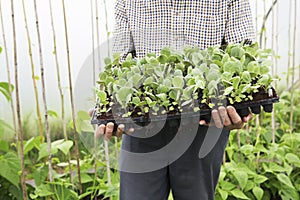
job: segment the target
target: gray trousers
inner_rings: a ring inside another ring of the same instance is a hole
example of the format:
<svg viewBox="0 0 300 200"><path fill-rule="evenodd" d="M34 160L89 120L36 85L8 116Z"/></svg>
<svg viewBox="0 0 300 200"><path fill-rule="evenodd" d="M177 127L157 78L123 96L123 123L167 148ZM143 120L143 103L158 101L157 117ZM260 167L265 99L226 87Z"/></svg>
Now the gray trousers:
<svg viewBox="0 0 300 200"><path fill-rule="evenodd" d="M193 140L187 149L179 158L156 170L143 173L136 173L120 171L120 200L167 200L171 189L171 191L175 200L213 200L215 189L217 184L224 151L228 140L229 132L228 130L222 130L215 128L210 128L208 132L208 127L198 126ZM148 138L138 138L126 135L123 135L122 148L124 150L137 153L142 153L151 152L162 148L171 142L175 138L176 134L190 134L188 127L178 130L178 125L172 123L166 123L162 130L153 136ZM216 141L214 146L205 157L199 159L199 152L207 133L214 134L214 132L220 132L219 136ZM173 149L165 159L168 160L176 149ZM126 161L126 157L121 158Z"/></svg>

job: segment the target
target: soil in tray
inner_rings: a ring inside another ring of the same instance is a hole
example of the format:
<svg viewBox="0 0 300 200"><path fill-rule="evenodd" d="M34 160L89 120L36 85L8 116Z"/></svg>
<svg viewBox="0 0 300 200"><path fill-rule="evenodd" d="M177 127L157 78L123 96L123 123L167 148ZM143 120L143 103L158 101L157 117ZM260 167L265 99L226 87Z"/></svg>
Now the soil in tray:
<svg viewBox="0 0 300 200"><path fill-rule="evenodd" d="M238 113L241 117L247 116L251 112L255 114L260 114L262 105L264 112L272 112L273 106L273 102L278 101L278 97L276 92L274 88L272 88L266 93L265 89L259 88L257 93L253 93L253 100L244 101L244 102L232 104L236 109ZM121 106L115 104L111 110L110 108L110 112L100 113L96 113L94 117L98 120L108 122L116 120L120 120L124 121L125 117L124 119L121 115L125 113L120 110ZM140 115L137 113L141 113L142 109L138 108L129 107L129 111L133 113L130 115L132 116L126 118L130 119L130 118L137 124L141 126L145 126L149 124L151 120L148 113L143 113ZM210 112L211 108L206 104L201 102L201 97L199 97L198 101L200 109L200 118L208 122L211 120L211 116ZM181 113L176 105L173 110L167 113L168 117L175 117L181 118ZM187 106L182 108L184 113L193 113L193 109ZM112 110L118 110L117 114L113 114ZM223 101L224 103L229 101ZM162 113L159 110L158 113ZM217 100L213 101L214 102Z"/></svg>
<svg viewBox="0 0 300 200"><path fill-rule="evenodd" d="M258 92L253 94L253 100L245 101L246 102L237 103L233 105L237 110L237 111L241 117L246 116L250 113L250 109L253 114L260 114L261 110L261 106L262 106L264 111L267 112L272 112L273 108L273 102L275 102L279 99L276 92L274 88L269 89L268 93L266 93L265 89L261 88L257 89L259 90Z"/></svg>

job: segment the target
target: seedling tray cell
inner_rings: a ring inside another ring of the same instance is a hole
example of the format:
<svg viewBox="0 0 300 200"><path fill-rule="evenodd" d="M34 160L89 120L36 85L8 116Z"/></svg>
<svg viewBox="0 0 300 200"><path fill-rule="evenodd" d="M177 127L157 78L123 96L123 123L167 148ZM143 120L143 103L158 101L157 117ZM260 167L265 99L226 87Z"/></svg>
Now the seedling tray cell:
<svg viewBox="0 0 300 200"><path fill-rule="evenodd" d="M122 124L126 125L134 123L140 126L146 126L152 122L159 122L167 120L179 119L184 118L199 118L199 120L204 120L208 122L211 120L211 113L212 109L204 109L197 112L189 111L174 114L158 115L153 115L150 117L143 117L145 116L137 117L127 117L115 116L109 119L102 119L96 109L95 110L92 115L91 124L99 125L111 122L115 124ZM233 105L241 117L247 116L250 112L250 109L253 114L260 114L262 106L265 112L272 112L273 108L273 104L279 102L279 97L278 96L274 97L253 102L246 102Z"/></svg>

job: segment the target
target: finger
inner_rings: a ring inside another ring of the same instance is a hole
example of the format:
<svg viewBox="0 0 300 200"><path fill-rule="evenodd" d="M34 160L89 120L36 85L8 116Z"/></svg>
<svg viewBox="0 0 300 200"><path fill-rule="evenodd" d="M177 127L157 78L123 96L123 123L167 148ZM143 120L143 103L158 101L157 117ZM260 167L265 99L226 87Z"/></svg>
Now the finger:
<svg viewBox="0 0 300 200"><path fill-rule="evenodd" d="M232 106L227 106L226 111L227 109L228 116L229 116L231 120L233 125L238 125L242 124L242 122L241 118L236 111L236 109Z"/></svg>
<svg viewBox="0 0 300 200"><path fill-rule="evenodd" d="M228 126L232 125L232 123L228 115L226 108L224 106L220 106L218 109L220 117L220 118L222 121L224 126Z"/></svg>
<svg viewBox="0 0 300 200"><path fill-rule="evenodd" d="M252 120L253 119L253 115L251 112L249 115L244 117L243 120L244 122L248 122Z"/></svg>
<svg viewBox="0 0 300 200"><path fill-rule="evenodd" d="M95 137L98 139L102 137L105 131L105 126L106 125L102 124L96 128L95 133Z"/></svg>
<svg viewBox="0 0 300 200"><path fill-rule="evenodd" d="M91 110L90 108L88 112L90 116L92 116L94 111L94 108L91 108Z"/></svg>
<svg viewBox="0 0 300 200"><path fill-rule="evenodd" d="M107 122L105 133L105 138L106 140L110 140L112 136L114 127L114 123L110 122L108 124Z"/></svg>
<svg viewBox="0 0 300 200"><path fill-rule="evenodd" d="M204 120L200 120L199 123L201 125L206 126L210 125Z"/></svg>
<svg viewBox="0 0 300 200"><path fill-rule="evenodd" d="M116 134L117 137L121 137L121 136L123 133L125 128L124 124L120 124L117 129Z"/></svg>
<svg viewBox="0 0 300 200"><path fill-rule="evenodd" d="M218 110L214 109L212 112L212 117L214 121L216 127L218 128L222 128L223 127L223 123L221 119L220 120L220 116Z"/></svg>
<svg viewBox="0 0 300 200"><path fill-rule="evenodd" d="M135 130L134 128L129 128L128 130L128 134L132 134Z"/></svg>

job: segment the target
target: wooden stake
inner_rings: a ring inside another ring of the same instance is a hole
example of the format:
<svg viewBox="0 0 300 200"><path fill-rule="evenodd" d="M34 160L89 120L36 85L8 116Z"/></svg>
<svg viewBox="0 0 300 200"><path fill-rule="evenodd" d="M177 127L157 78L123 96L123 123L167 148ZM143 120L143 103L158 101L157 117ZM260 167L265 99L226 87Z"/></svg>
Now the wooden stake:
<svg viewBox="0 0 300 200"><path fill-rule="evenodd" d="M64 138L66 142L68 139L66 125L65 113L64 96L62 86L61 84L60 67L58 59L57 48L56 35L56 31L55 31L53 15L52 6L51 0L49 0L49 5L51 22L53 41L54 56L55 58L56 67L57 85L59 92L61 104L61 111L62 123ZM71 184L73 182L72 173L72 166L70 161L71 159L70 153L68 153L68 163L70 176L70 180Z"/></svg>
<svg viewBox="0 0 300 200"><path fill-rule="evenodd" d="M6 66L8 81L9 85L13 84L12 83L11 79L10 66L8 56L7 45L5 31L4 23L3 18L2 11L1 0L0 2L0 15L2 31L3 41L4 52L5 56ZM14 131L17 133L16 117L15 110L14 102L13 98L11 98L10 103L12 115ZM13 92L11 87L9 87L9 93L11 97ZM16 133L16 141L15 139L17 145L18 143L18 135Z"/></svg>
<svg viewBox="0 0 300 200"><path fill-rule="evenodd" d="M29 32L27 19L26 15L26 11L25 4L24 0L22 0L23 11L25 27L26 30L28 47L29 54L31 66L31 72L33 84L34 92L35 96L36 108L37 115L39 128L39 134L41 138L41 142L43 143L44 142L43 129L41 115L39 102L38 91L36 82L36 78L35 71L34 72L35 67L32 54L31 39Z"/></svg>
<svg viewBox="0 0 300 200"><path fill-rule="evenodd" d="M25 171L24 153L23 134L22 124L20 106L19 92L18 73L18 61L17 52L16 33L15 23L14 12L14 5L13 0L11 0L11 4L12 24L13 35L14 55L14 61L15 79L15 83L16 103L17 118L18 126L18 131L20 146L19 151L21 162L21 170L22 168L21 177L21 183L23 194L23 199L26 200L27 200L26 178Z"/></svg>
<svg viewBox="0 0 300 200"><path fill-rule="evenodd" d="M294 0L294 24L293 41L293 52L292 69L291 92L291 99L290 116L290 131L292 134L293 128L293 123L294 105L294 86L295 78L296 60L296 42L297 38L296 36L297 30L296 25L297 27L297 0Z"/></svg>
<svg viewBox="0 0 300 200"><path fill-rule="evenodd" d="M78 138L77 133L76 124L75 113L74 102L72 82L71 69L70 56L69 43L68 36L67 21L66 16L65 1L63 0L62 1L63 10L64 20L65 35L66 43L67 56L68 70L69 83L70 97L72 114L72 118L74 130L74 138L76 155L77 167L78 180L79 190L80 194L82 194L82 187L81 180L79 156Z"/></svg>
<svg viewBox="0 0 300 200"><path fill-rule="evenodd" d="M42 95L44 107L45 127L46 131L47 145L48 155L49 153L48 161L48 165L49 171L48 173L50 182L53 182L52 167L52 163L51 144L51 139L49 123L48 114L47 103L46 94L46 90L44 72L43 55L41 43L41 38L39 26L39 20L38 16L37 5L36 0L34 0L34 7L36 22L36 26L38 41L39 52L40 64L41 77L42 89Z"/></svg>

